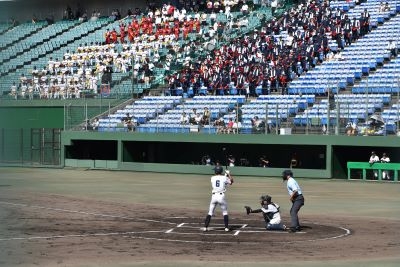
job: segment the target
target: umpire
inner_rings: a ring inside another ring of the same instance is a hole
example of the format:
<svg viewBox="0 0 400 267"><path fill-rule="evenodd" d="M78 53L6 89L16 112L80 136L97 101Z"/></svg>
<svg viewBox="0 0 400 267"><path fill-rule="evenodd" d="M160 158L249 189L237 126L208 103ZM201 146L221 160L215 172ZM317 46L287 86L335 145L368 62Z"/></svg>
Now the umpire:
<svg viewBox="0 0 400 267"><path fill-rule="evenodd" d="M290 232L295 233L293 232L300 231L301 231L301 227L299 222L298 213L300 209L304 204L304 199L301 188L293 177L293 172L290 170L287 170L283 171L282 176L283 181L287 181L287 188L290 198L291 203L292 201L292 206L290 212L291 219L291 223Z"/></svg>

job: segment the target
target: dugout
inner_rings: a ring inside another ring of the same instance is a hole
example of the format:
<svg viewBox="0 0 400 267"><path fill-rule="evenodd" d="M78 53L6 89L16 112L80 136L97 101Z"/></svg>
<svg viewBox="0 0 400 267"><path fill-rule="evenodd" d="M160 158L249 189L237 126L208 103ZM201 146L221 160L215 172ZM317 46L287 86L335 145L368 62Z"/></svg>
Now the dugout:
<svg viewBox="0 0 400 267"><path fill-rule="evenodd" d="M198 134L175 134L111 133L101 133L63 132L64 164L70 167L86 165L86 167L97 168L112 168L123 170L181 173L189 173L210 174L213 167L202 165L202 157L206 155L210 156L213 162L219 161L222 165L226 165L226 160L229 155L233 155L236 159L235 174L240 175L263 176L279 176L282 170L290 167L291 158L295 152L299 163L296 169L296 176L300 177L321 178L347 178L347 161L368 161L371 150L375 150L378 154L385 152L390 155L392 162L400 162L400 150L398 137L362 137L311 135L232 135ZM94 151L90 157L86 157L82 148L90 148L92 145L95 152L101 147L105 150L110 150L109 154L102 152L97 156ZM263 168L258 166L260 156L266 156L272 164L269 168ZM101 146L104 141L105 146ZM246 162L241 160L246 158Z"/></svg>
<svg viewBox="0 0 400 267"><path fill-rule="evenodd" d="M180 134L176 133L158 133L150 134L134 132L104 132L86 131L80 128L68 127L84 120L85 116L91 117L117 106L124 100L83 99L65 102L44 101L3 101L0 108L0 166L78 167L133 171L209 174L213 172L209 166L200 165L203 155L209 155L215 163L217 159L224 165L228 155L232 154L236 158L235 175L264 176L278 177L283 169L289 168L291 157L295 152L301 165L295 171L297 177L322 178L347 178L347 162L367 162L373 149L379 155L386 152L394 163L400 163L400 139L396 136L358 136L303 134L289 135L265 134L226 134L222 135L195 133ZM271 168L258 168L258 158L264 154L271 162ZM246 159L249 165L243 166L241 159Z"/></svg>

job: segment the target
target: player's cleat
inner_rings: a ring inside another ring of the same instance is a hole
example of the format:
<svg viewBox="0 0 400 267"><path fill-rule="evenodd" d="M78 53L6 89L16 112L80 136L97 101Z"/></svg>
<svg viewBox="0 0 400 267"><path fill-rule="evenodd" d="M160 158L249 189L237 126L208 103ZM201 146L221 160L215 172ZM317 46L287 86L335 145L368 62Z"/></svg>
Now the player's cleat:
<svg viewBox="0 0 400 267"><path fill-rule="evenodd" d="M283 230L286 231L288 229L286 225L283 225Z"/></svg>
<svg viewBox="0 0 400 267"><path fill-rule="evenodd" d="M231 230L229 228L225 228L225 232L229 232Z"/></svg>
<svg viewBox="0 0 400 267"><path fill-rule="evenodd" d="M207 232L208 230L208 228L207 227L203 227L202 230L203 232Z"/></svg>

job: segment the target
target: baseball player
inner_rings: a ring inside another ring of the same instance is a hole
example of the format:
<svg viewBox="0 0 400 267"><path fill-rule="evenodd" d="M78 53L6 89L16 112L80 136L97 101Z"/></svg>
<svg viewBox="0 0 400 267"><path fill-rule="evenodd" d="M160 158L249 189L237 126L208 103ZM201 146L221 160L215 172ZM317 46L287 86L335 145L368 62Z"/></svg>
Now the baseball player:
<svg viewBox="0 0 400 267"><path fill-rule="evenodd" d="M252 210L250 206L245 206L246 211L248 216L251 213L258 213L262 212L265 221L265 225L267 230L286 230L286 225L282 224L279 209L280 208L278 204L273 202L271 196L267 195L264 195L260 197L260 201L261 207L260 209Z"/></svg>
<svg viewBox="0 0 400 267"><path fill-rule="evenodd" d="M371 155L369 159L369 163L371 167L374 163L376 163L380 161L380 160L378 156L376 154L374 150L373 152L372 150ZM377 170L373 170L374 179L377 179L378 177L378 172Z"/></svg>
<svg viewBox="0 0 400 267"><path fill-rule="evenodd" d="M223 174L224 171L222 166L218 165L214 168L215 175L211 177L212 195L210 203L208 215L206 217L205 222L205 226L202 231L208 231L208 227L217 205L221 206L224 221L225 229L226 233L230 230L228 226L229 218L228 216L227 203L225 199L225 193L227 185L231 185L234 181L232 176L230 175L230 171L228 170L225 171L225 174Z"/></svg>
<svg viewBox="0 0 400 267"><path fill-rule="evenodd" d="M300 231L301 231L301 227L299 222L298 213L300 209L304 204L304 199L301 188L297 182L293 177L293 172L290 170L287 170L283 171L282 176L283 181L287 181L287 187L288 193L290 197L290 201L292 202L292 206L290 212L291 219L291 223L290 232L295 233L293 232Z"/></svg>
<svg viewBox="0 0 400 267"><path fill-rule="evenodd" d="M383 152L382 157L380 160L381 163L390 163L390 159L385 152L384 154ZM387 170L383 170L382 173L382 179L385 180L390 180L389 171Z"/></svg>

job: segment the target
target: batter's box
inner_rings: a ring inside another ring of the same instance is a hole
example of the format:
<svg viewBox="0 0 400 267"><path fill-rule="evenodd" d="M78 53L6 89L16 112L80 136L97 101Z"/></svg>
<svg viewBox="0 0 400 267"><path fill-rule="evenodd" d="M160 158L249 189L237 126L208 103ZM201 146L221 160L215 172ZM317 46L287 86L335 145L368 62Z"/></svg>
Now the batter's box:
<svg viewBox="0 0 400 267"><path fill-rule="evenodd" d="M273 242L280 243L303 242L345 237L351 233L348 229L338 226L321 225L316 223L304 223L302 231L293 234L286 231L269 231L265 229L264 222L259 220L241 219L243 220L232 218L231 220L229 233L224 231L224 224L222 219L213 218L207 232L203 232L204 224L200 218L189 218L181 217L179 218L167 218L162 221L167 221L172 227L157 233L146 233L139 238L144 238L171 241L180 242L195 242L222 243L241 242L248 243Z"/></svg>

